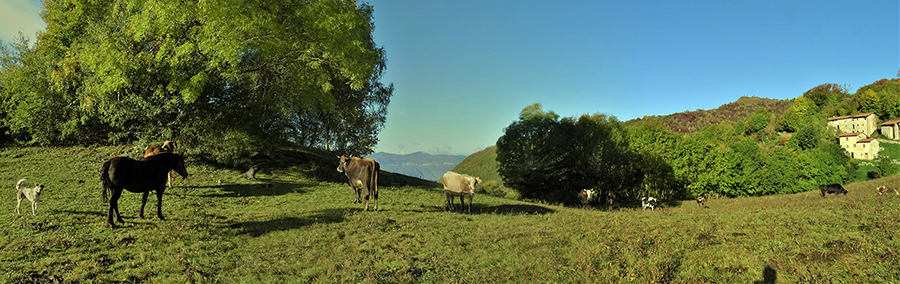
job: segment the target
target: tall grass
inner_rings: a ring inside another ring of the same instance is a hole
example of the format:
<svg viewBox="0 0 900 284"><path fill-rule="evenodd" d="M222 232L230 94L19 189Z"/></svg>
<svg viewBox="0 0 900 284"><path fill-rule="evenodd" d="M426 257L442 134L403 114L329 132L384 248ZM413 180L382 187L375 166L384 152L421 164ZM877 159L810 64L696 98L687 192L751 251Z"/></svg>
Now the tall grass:
<svg viewBox="0 0 900 284"><path fill-rule="evenodd" d="M115 155L139 156L140 149L117 147L95 149L75 148L0 148L0 183L7 183L7 202L0 206L0 282L71 282L232 283L523 283L546 282L575 283L826 283L835 282L900 283L900 238L898 234L900 196L878 197L873 189L879 185L900 186L898 175L849 185L847 195L821 197L818 192L754 198L714 199L701 208L692 202L676 202L652 212L627 207L604 211L528 203L477 194L472 215L444 211L445 197L438 184L407 181L395 176L382 185L378 212L363 212L361 204L352 204L351 191L346 183L311 178L309 165L265 170L257 175L258 182L242 179L239 171L188 161L189 179L176 179L176 189L167 190L162 209L168 220L162 222L149 213L147 220L136 217L141 195L125 192L119 206L127 224L116 230L105 226L106 204L100 203L97 173L100 163ZM47 185L37 216L15 214L14 183L21 177ZM316 166L333 171L334 163Z"/></svg>

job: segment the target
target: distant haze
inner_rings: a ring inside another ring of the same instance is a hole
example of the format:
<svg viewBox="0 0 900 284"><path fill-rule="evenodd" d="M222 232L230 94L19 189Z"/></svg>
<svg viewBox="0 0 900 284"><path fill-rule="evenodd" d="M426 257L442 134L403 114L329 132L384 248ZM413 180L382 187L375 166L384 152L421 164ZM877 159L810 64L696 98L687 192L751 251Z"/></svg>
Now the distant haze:
<svg viewBox="0 0 900 284"><path fill-rule="evenodd" d="M374 159L380 164L382 170L419 178L431 181L436 181L442 177L445 172L450 170L467 157L464 155L433 155L422 152L417 152L403 155L393 154L382 152L377 152L366 157Z"/></svg>

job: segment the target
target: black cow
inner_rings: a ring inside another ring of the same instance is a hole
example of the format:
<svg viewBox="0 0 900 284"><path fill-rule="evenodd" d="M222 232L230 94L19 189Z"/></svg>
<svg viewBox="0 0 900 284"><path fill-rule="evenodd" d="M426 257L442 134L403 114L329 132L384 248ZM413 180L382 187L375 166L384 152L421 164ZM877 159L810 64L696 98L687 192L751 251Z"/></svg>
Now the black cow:
<svg viewBox="0 0 900 284"><path fill-rule="evenodd" d="M846 195L848 191L843 188L842 185L838 184L830 184L826 185L823 185L819 187L822 197L825 197L826 193L833 194L841 194L841 193Z"/></svg>

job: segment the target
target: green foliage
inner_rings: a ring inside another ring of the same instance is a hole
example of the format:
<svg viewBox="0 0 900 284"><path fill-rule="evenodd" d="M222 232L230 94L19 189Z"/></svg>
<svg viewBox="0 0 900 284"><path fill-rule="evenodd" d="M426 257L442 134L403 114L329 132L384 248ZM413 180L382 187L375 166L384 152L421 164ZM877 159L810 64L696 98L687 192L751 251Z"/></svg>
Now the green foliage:
<svg viewBox="0 0 900 284"><path fill-rule="evenodd" d="M821 107L827 105L835 104L847 96L848 96L848 92L847 87L831 83L819 85L805 92L802 96L812 101L816 106Z"/></svg>
<svg viewBox="0 0 900 284"><path fill-rule="evenodd" d="M769 125L771 118L771 114L764 109L759 109L752 115L746 120L746 126L744 130L744 135L751 135L758 132L763 130Z"/></svg>
<svg viewBox="0 0 900 284"><path fill-rule="evenodd" d="M866 113L870 112L875 113L881 113L881 103L879 95L870 89L862 93L859 98L860 102L860 112Z"/></svg>
<svg viewBox="0 0 900 284"><path fill-rule="evenodd" d="M68 144L121 143L175 139L187 148L211 150L222 148L252 148L228 153L202 152L203 156L234 161L248 158L234 156L268 151L270 145L295 144L322 147L357 155L369 153L384 122L393 87L379 82L386 64L385 51L373 42L372 6L347 0L288 1L259 3L233 0L194 1L52 0L45 2L44 20L49 25L32 48L23 43L3 48L0 96L4 99L5 123L12 132L29 142L43 145ZM214 143L242 143L249 139L256 144L210 145ZM223 133L245 139L222 138Z"/></svg>
<svg viewBox="0 0 900 284"><path fill-rule="evenodd" d="M797 132L793 134L788 142L789 146L795 149L802 150L806 150L811 149L817 146L822 139L821 126L815 125L807 125L800 128Z"/></svg>
<svg viewBox="0 0 900 284"><path fill-rule="evenodd" d="M780 126L779 127L781 131L791 132L795 132L808 125L817 124L824 120L824 115L819 113L819 107L810 99L802 96L794 99L794 103L786 112Z"/></svg>
<svg viewBox="0 0 900 284"><path fill-rule="evenodd" d="M893 159L889 157L882 156L878 158L877 171L881 177L889 176L894 174L898 171L897 167L894 163Z"/></svg>
<svg viewBox="0 0 900 284"><path fill-rule="evenodd" d="M539 104L534 104L523 109L518 121L514 122L505 129L505 134L497 140L497 161L499 165L499 174L503 179L504 185L517 191L525 198L572 204L577 202L577 192L585 188L597 188L603 191L611 191L618 194L640 182L640 177L631 165L633 158L628 151L625 129L616 118L600 114L586 115L576 118L561 118L553 112L544 112Z"/></svg>

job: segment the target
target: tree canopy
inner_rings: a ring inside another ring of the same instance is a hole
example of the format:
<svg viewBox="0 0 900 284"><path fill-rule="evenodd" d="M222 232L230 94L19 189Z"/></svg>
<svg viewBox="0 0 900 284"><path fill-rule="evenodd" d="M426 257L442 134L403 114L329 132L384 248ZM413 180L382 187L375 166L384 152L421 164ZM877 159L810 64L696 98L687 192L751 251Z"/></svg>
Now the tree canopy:
<svg viewBox="0 0 900 284"><path fill-rule="evenodd" d="M361 154L369 153L377 141L377 134L384 122L393 87L384 85L379 81L386 66L385 50L374 43L373 6L350 0L279 1L210 0L195 1L147 0L46 0L42 16L48 27L32 46L23 40L0 47L0 96L4 98L3 122L18 139L35 144L79 144L143 142L177 139L186 150L226 163L235 163L277 145L302 144Z"/></svg>

